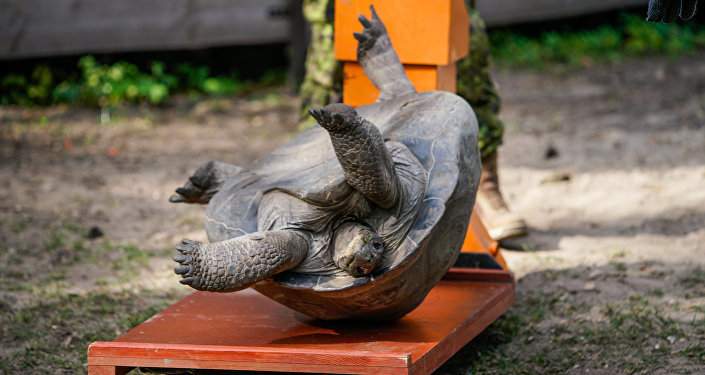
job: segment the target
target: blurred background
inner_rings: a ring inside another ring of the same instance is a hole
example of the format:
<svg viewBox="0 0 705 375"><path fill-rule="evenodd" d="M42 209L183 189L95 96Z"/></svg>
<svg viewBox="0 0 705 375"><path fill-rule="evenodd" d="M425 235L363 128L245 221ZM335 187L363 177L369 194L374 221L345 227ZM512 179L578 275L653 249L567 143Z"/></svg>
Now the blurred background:
<svg viewBox="0 0 705 375"><path fill-rule="evenodd" d="M303 77L306 47L310 38L307 24L302 16L300 0L183 0L150 2L130 1L117 2L61 0L2 0L0 18L0 67L2 75L0 104L40 104L77 103L102 106L109 104L142 102L161 103L174 93L223 95L241 92L252 80L267 84L287 82L293 91ZM546 0L524 1L507 0L489 1L478 0L475 5L492 32L493 58L500 64L537 67L549 62L585 65L595 60L612 61L626 56L659 53L691 52L705 44L703 30L692 22L678 27L644 24L645 0L608 0L590 1Z"/></svg>
<svg viewBox="0 0 705 375"><path fill-rule="evenodd" d="M0 0L0 181L5 182L0 197L0 373L85 373L86 347L95 340L112 340L190 292L172 271L173 244L185 237L204 241L204 207L168 204L167 198L200 165L213 158L245 166L298 134L298 87L303 77L308 32L299 0L164 0L158 1ZM693 20L664 24L645 23L647 0L476 0L477 8L490 29L492 73L499 90L506 129L500 156L500 177L507 202L529 224L530 236L503 244L505 256L518 281L516 305L436 372L440 374L510 373L705 373L705 13L701 8Z"/></svg>

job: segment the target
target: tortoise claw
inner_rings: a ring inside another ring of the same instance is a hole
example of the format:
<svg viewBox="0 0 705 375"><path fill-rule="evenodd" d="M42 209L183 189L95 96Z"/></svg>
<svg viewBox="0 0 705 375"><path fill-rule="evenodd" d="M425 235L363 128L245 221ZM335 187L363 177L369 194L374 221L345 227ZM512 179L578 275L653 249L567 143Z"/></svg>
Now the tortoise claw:
<svg viewBox="0 0 705 375"><path fill-rule="evenodd" d="M186 202L186 201L181 195L177 195L175 194L170 196L169 201L171 203L179 203Z"/></svg>
<svg viewBox="0 0 705 375"><path fill-rule="evenodd" d="M348 110L349 107L340 107L332 104L324 108L316 109L310 108L309 112L323 128L329 131L345 129L340 125L345 125L347 120L345 114L340 112Z"/></svg>
<svg viewBox="0 0 705 375"><path fill-rule="evenodd" d="M175 247L180 253L173 256L173 260L179 264L174 268L174 272L182 277L181 284L185 284L197 289L202 290L200 285L201 281L199 277L201 273L199 259L202 254L204 244L198 241L186 239L182 239L180 243L176 244Z"/></svg>
<svg viewBox="0 0 705 375"><path fill-rule="evenodd" d="M368 28L372 26L372 24L364 15L360 14L358 18L359 22L366 28ZM374 18L374 15L373 16Z"/></svg>
<svg viewBox="0 0 705 375"><path fill-rule="evenodd" d="M343 123L345 120L344 116L342 114L338 113L334 113L332 116L333 121L337 124L339 125Z"/></svg>
<svg viewBox="0 0 705 375"><path fill-rule="evenodd" d="M206 176L202 175L194 175L190 177L189 176L189 181L196 187L200 189L203 189L207 182L207 180Z"/></svg>
<svg viewBox="0 0 705 375"><path fill-rule="evenodd" d="M329 128L332 121L331 113L324 108L317 109L311 108L308 113L315 118L318 124L327 129Z"/></svg>
<svg viewBox="0 0 705 375"><path fill-rule="evenodd" d="M176 274L185 275L191 271L192 271L192 267L184 265L182 265L174 268L174 271Z"/></svg>
<svg viewBox="0 0 705 375"><path fill-rule="evenodd" d="M366 42L368 39L368 38L365 34L354 32L353 35L355 39L362 43Z"/></svg>
<svg viewBox="0 0 705 375"><path fill-rule="evenodd" d="M371 16L368 20L363 14L358 17L359 22L363 25L363 30L359 33L353 33L354 38L358 40L358 54L365 53L371 49L379 38L384 34L386 34L386 30L375 10L373 6L370 6L371 12Z"/></svg>
<svg viewBox="0 0 705 375"><path fill-rule="evenodd" d="M372 19L375 20L381 21L378 16L373 5L372 4L370 5L371 15Z"/></svg>
<svg viewBox="0 0 705 375"><path fill-rule="evenodd" d="M310 108L308 112L309 112L310 115L315 118L317 122L320 122L320 113L317 109L313 108Z"/></svg>
<svg viewBox="0 0 705 375"><path fill-rule="evenodd" d="M176 189L175 188L175 192L180 195L186 197L194 195L195 193L194 189L186 187L180 187Z"/></svg>
<svg viewBox="0 0 705 375"><path fill-rule="evenodd" d="M177 250L183 254L187 254L192 252L193 251L192 247L182 244L176 244L175 247Z"/></svg>
<svg viewBox="0 0 705 375"><path fill-rule="evenodd" d="M333 120L332 119L330 112L324 108L321 108L320 111L320 115L323 121L327 123L329 123Z"/></svg>
<svg viewBox="0 0 705 375"><path fill-rule="evenodd" d="M188 203L207 204L214 195L228 178L238 173L242 168L230 164L213 161L210 161L199 167L187 180L183 185L174 191L182 198L170 198L170 202L177 203L183 202Z"/></svg>

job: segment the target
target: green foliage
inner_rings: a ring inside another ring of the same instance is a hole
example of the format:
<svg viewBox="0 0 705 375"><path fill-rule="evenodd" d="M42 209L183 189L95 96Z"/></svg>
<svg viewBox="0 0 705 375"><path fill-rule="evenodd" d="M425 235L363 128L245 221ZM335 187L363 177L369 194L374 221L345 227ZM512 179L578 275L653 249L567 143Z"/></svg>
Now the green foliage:
<svg viewBox="0 0 705 375"><path fill-rule="evenodd" d="M10 74L2 78L0 82L0 89L2 93L0 97L0 104L16 103L25 105L30 103L47 104L49 101L53 83L53 76L50 69L45 66L37 66L29 78L22 75Z"/></svg>
<svg viewBox="0 0 705 375"><path fill-rule="evenodd" d="M577 32L562 32L552 31L544 33L537 37L529 37L506 31L498 31L490 33L493 57L497 62L510 66L540 68L550 64L564 64L571 67L588 66L596 62L600 63L617 61L628 56L656 54L673 56L680 53L689 53L705 47L705 27L692 25L646 23L641 16L626 13L621 16L620 24L616 27L610 26L601 26L594 29Z"/></svg>
<svg viewBox="0 0 705 375"><path fill-rule="evenodd" d="M235 75L227 76L213 76L207 67L194 67L186 63L178 64L171 72L163 62L153 61L148 72L143 71L137 66L129 62L119 61L111 65L101 64L92 56L88 55L79 59L77 66L79 73L59 82L51 67L44 65L37 66L30 77L16 74L8 74L0 80L0 105L16 104L20 105L75 104L104 107L132 103L148 103L156 105L165 103L174 93L187 93L193 95L221 96L239 94L252 87L254 83L238 80ZM260 85L277 85L285 82L282 72L271 72L262 77Z"/></svg>

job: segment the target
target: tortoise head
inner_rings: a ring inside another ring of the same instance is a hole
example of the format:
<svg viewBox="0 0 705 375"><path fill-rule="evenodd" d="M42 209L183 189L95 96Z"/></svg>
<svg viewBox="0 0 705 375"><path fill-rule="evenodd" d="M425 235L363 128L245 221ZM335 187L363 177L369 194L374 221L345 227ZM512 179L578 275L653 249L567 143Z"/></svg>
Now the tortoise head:
<svg viewBox="0 0 705 375"><path fill-rule="evenodd" d="M384 249L384 245L381 237L374 231L367 226L357 222L346 222L336 230L334 239L333 260L336 265L352 276L357 277L368 275L372 272L382 259L382 253Z"/></svg>

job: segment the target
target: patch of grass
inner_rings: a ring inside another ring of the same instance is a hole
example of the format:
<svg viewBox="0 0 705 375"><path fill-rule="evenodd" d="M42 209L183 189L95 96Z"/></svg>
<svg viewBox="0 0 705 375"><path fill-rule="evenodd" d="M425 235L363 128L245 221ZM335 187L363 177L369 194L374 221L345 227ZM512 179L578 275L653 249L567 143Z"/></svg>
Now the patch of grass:
<svg viewBox="0 0 705 375"><path fill-rule="evenodd" d="M35 296L43 298L53 298L62 295L67 286L65 281L67 272L66 270L61 270L50 274L38 281L27 278L27 275L21 272L15 272L15 276L21 280L6 282L3 286L1 290L17 292L27 292Z"/></svg>
<svg viewBox="0 0 705 375"><path fill-rule="evenodd" d="M4 273L4 276L8 278L15 279L23 279L28 277L26 272L22 271L14 270L10 269Z"/></svg>
<svg viewBox="0 0 705 375"><path fill-rule="evenodd" d="M66 241L65 237L62 233L56 232L54 233L53 233L50 240L45 243L45 248L48 250L53 250L64 247L66 245Z"/></svg>
<svg viewBox="0 0 705 375"><path fill-rule="evenodd" d="M85 243L83 239L76 239L71 242L71 247L76 250L79 251L81 251L85 249Z"/></svg>
<svg viewBox="0 0 705 375"><path fill-rule="evenodd" d="M18 233L23 231L27 228L27 224L28 224L27 220L21 219L19 219L15 221L10 225L10 229L15 233Z"/></svg>
<svg viewBox="0 0 705 375"><path fill-rule="evenodd" d="M12 309L3 309L3 313L0 317L0 341L7 349L10 342L16 350L0 361L0 373L23 373L28 369L42 369L52 372L57 368L78 370L86 360L86 351L90 342L110 340L145 320L164 307L169 302L162 296L162 302L148 305L142 297L132 294L108 293L91 293L83 296L73 295L63 295L56 298L43 299L33 305Z"/></svg>
<svg viewBox="0 0 705 375"><path fill-rule="evenodd" d="M19 265L23 263L24 262L24 258L18 255L13 255L8 259L8 263L12 265Z"/></svg>
<svg viewBox="0 0 705 375"><path fill-rule="evenodd" d="M629 251L625 249L621 248L615 248L611 253L610 257L613 258L623 258L630 253L629 252Z"/></svg>
<svg viewBox="0 0 705 375"><path fill-rule="evenodd" d="M513 307L439 369L437 374L559 374L575 371L582 373L592 369L614 373L649 373L667 368L675 356L687 367L705 364L705 349L701 342L705 328L705 314L695 313L692 319L676 320L670 316L679 308L674 304L664 305L649 299L657 297L635 294L624 300L604 302L594 298L586 300L585 293L528 291L516 301ZM541 280L549 283L553 276L540 273ZM571 279L569 272L561 279Z"/></svg>
<svg viewBox="0 0 705 375"><path fill-rule="evenodd" d="M570 67L590 66L595 63L607 63L617 61L629 56L652 54L675 56L681 53L690 53L705 47L705 26L692 24L662 24L646 23L642 16L624 13L618 26L600 26L593 29L575 32L548 31L537 37L529 37L515 33L500 30L490 33L493 60L508 66L527 67L542 69L553 64L563 64Z"/></svg>
<svg viewBox="0 0 705 375"><path fill-rule="evenodd" d="M684 276L679 278L679 281L684 284L691 285L696 285L705 286L705 270L700 265L688 271Z"/></svg>
<svg viewBox="0 0 705 375"><path fill-rule="evenodd" d="M624 262L616 261L611 261L608 263L614 267L616 271L621 272L625 272L627 269L627 267L625 263Z"/></svg>
<svg viewBox="0 0 705 375"><path fill-rule="evenodd" d="M659 311L651 306L647 299L640 295L633 295L625 305L607 304L604 311L605 316L608 317L609 324L593 331L586 331L585 333L590 335L590 339L593 343L601 345L606 345L617 338L625 339L636 345L646 337L644 332L648 332L650 337L656 337L665 339L670 336L677 337L683 337L685 334L674 320L665 316Z"/></svg>
<svg viewBox="0 0 705 375"><path fill-rule="evenodd" d="M127 244L113 245L107 242L104 242L101 247L106 251L114 253L110 256L112 259L112 268L115 270L123 270L131 268L136 264L144 268L149 267L149 260L153 255L152 253L140 249L136 246L132 244Z"/></svg>
<svg viewBox="0 0 705 375"><path fill-rule="evenodd" d="M515 362L505 356L502 350L502 346L512 341L527 322L515 310L511 309L500 317L435 372L439 375L472 374L481 374L485 369L490 368L497 373L517 373L521 371L521 364Z"/></svg>
<svg viewBox="0 0 705 375"><path fill-rule="evenodd" d="M694 291L689 291L685 293L685 298L688 299L696 298L700 297L705 296L705 290L696 290Z"/></svg>
<svg viewBox="0 0 705 375"><path fill-rule="evenodd" d="M71 223L55 223L51 232L51 236L44 244L45 250L50 252L55 258L56 264L71 265L79 261L88 262L91 260L97 260L93 256L93 252L90 246L86 246L86 230L78 225Z"/></svg>
<svg viewBox="0 0 705 375"><path fill-rule="evenodd" d="M705 270L700 266L694 268L687 271L684 275L679 278L679 281L683 286L695 288L695 290L690 290L685 293L685 298L688 299L696 298L705 296Z"/></svg>
<svg viewBox="0 0 705 375"><path fill-rule="evenodd" d="M521 245L521 250L528 253L536 253L537 251L537 247L536 249L535 245L527 243L528 242L522 242Z"/></svg>
<svg viewBox="0 0 705 375"><path fill-rule="evenodd" d="M67 231L74 233L80 233L82 232L82 228L77 225L73 223L65 223L63 224L63 228L66 232Z"/></svg>
<svg viewBox="0 0 705 375"><path fill-rule="evenodd" d="M705 364L705 344L696 344L680 351L676 354L683 356L693 359L698 363Z"/></svg>
<svg viewBox="0 0 705 375"><path fill-rule="evenodd" d="M66 280L66 276L67 272L66 270L61 270L48 275L44 279L44 281L48 282L61 281Z"/></svg>
<svg viewBox="0 0 705 375"><path fill-rule="evenodd" d="M4 290L11 291L34 291L34 287L32 284L24 283L16 283L8 282L3 287Z"/></svg>

